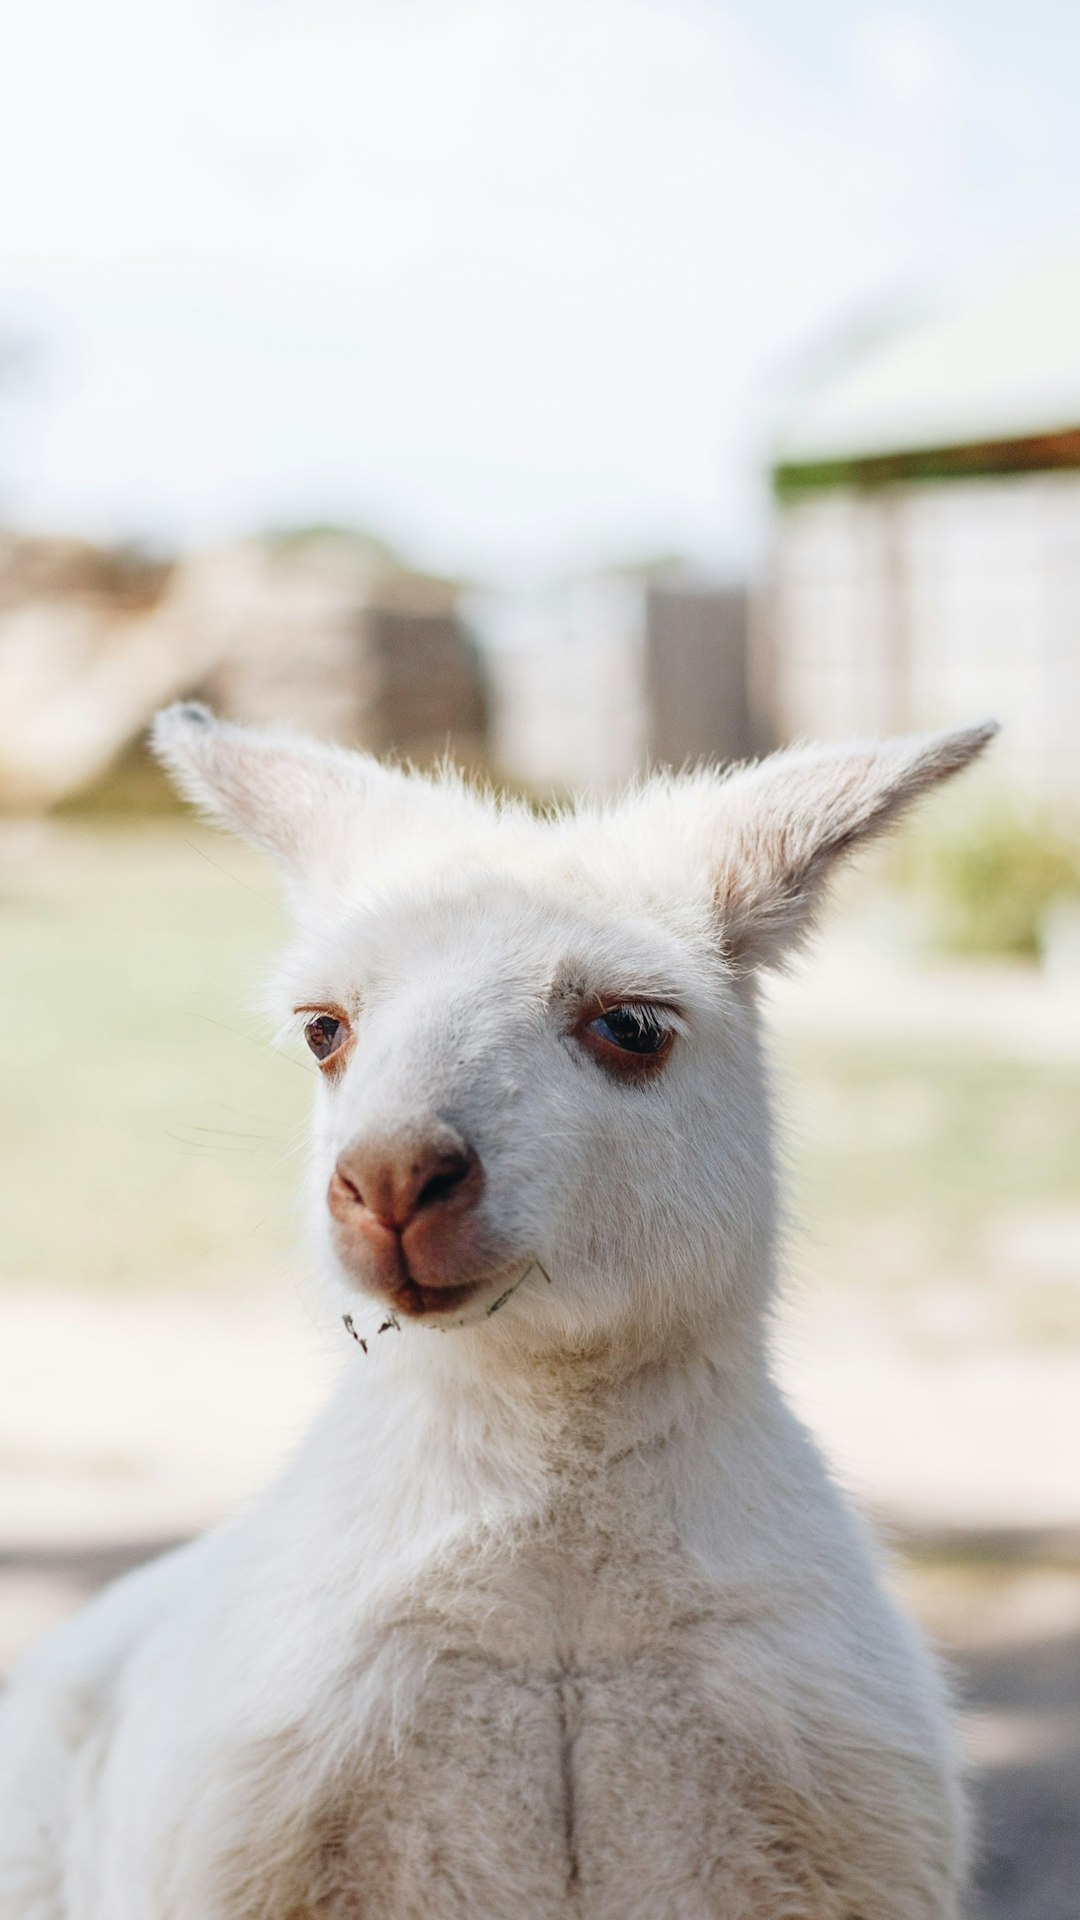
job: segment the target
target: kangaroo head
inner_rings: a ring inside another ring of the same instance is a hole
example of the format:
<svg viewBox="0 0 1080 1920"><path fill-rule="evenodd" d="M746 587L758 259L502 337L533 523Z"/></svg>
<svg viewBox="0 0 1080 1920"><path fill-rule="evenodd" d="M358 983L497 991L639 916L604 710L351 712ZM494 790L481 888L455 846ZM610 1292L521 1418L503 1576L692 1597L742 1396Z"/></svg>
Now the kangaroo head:
<svg viewBox="0 0 1080 1920"><path fill-rule="evenodd" d="M283 733L256 732L219 722L202 707L174 706L157 719L155 745L185 793L216 820L267 850L284 866L296 934L276 983L283 1011L299 1020L319 1071L309 1190L315 1240L334 1283L423 1328L476 1327L483 1337L565 1352L607 1341L655 1344L678 1333L698 1341L759 1319L770 1278L775 1184L755 1000L757 970L781 965L812 928L833 865L889 825L919 794L971 762L996 731L992 725L932 737L791 750L741 770L652 779L624 799L545 817L470 789L451 773L430 778Z"/></svg>

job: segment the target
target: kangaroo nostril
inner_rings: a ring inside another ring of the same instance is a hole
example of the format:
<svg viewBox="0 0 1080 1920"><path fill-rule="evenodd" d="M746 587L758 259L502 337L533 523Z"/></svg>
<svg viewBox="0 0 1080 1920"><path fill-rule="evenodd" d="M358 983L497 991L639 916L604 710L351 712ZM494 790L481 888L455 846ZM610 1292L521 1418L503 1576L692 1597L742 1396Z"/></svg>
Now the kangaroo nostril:
<svg viewBox="0 0 1080 1920"><path fill-rule="evenodd" d="M438 1202L453 1193L470 1173L475 1158L467 1151L451 1150L444 1155L435 1170L429 1174L417 1192L413 1201L413 1211L419 1211Z"/></svg>
<svg viewBox="0 0 1080 1920"><path fill-rule="evenodd" d="M339 1222L353 1230L367 1231L368 1216L382 1226L400 1234L418 1214L456 1200L456 1213L477 1199L482 1183L481 1164L475 1151L449 1128L442 1128L440 1133L417 1146L415 1140L399 1144L385 1138L354 1141L339 1157L327 1196L330 1211Z"/></svg>

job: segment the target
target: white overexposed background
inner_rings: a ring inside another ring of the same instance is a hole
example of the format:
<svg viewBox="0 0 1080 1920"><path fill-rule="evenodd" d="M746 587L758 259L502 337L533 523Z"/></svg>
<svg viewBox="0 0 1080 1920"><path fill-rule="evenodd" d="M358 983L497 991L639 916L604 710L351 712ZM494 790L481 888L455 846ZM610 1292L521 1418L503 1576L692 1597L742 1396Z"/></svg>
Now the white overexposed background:
<svg viewBox="0 0 1080 1920"><path fill-rule="evenodd" d="M674 547L715 565L742 562L759 536L760 455L784 384L844 312L902 312L987 263L1065 241L1078 224L1080 11L1060 0L1013 6L942 0L934 8L728 0L61 0L3 8L0 117L0 338L27 349L0 423L0 508L7 523L184 544L310 519L374 523L424 564L491 579Z"/></svg>

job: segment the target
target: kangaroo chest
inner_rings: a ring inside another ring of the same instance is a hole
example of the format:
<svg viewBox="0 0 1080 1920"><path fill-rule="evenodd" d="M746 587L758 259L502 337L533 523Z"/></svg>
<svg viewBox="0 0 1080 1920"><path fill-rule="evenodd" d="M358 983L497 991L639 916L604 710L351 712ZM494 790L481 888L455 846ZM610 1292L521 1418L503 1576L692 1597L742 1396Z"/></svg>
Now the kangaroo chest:
<svg viewBox="0 0 1080 1920"><path fill-rule="evenodd" d="M747 1740L716 1686L711 1653L724 1629L724 1600L670 1543L639 1548L610 1538L522 1555L496 1575L479 1568L434 1575L427 1601L407 1618L387 1619L377 1634L378 1704L345 1740L347 1750L306 1816L288 1903L250 1909L274 1920L563 1920L566 1916L695 1920L711 1911L707 1891L723 1819L749 1820ZM777 1816L759 1782L753 1822L768 1825Z"/></svg>
<svg viewBox="0 0 1080 1920"><path fill-rule="evenodd" d="M641 1902L648 1889L673 1893L673 1867L689 1886L699 1879L715 1837L715 1799L726 1746L722 1719L691 1659L670 1651L643 1653L610 1670L497 1670L467 1654L449 1653L429 1664L414 1710L393 1740L377 1741L331 1817L340 1849L342 1903L326 1911L375 1919L495 1920L502 1916L624 1915L661 1909Z"/></svg>
<svg viewBox="0 0 1080 1920"><path fill-rule="evenodd" d="M230 1662L243 1643L242 1695L254 1709L240 1741L232 1705L205 1728L167 1797L168 1823L153 1819L149 1882L178 1889L161 1920L739 1920L871 1920L955 1920L927 1889L946 1886L948 1835L922 1831L935 1811L891 1752L876 1752L873 1716L863 1723L850 1685L841 1686L842 1714L832 1707L834 1684L814 1664L805 1584L794 1609L756 1577L739 1582L714 1572L662 1521L634 1527L591 1513L589 1524L542 1526L446 1548L335 1613L312 1583L292 1644L311 1650L283 1695L239 1600L225 1656ZM849 1764L853 1725L861 1759Z"/></svg>

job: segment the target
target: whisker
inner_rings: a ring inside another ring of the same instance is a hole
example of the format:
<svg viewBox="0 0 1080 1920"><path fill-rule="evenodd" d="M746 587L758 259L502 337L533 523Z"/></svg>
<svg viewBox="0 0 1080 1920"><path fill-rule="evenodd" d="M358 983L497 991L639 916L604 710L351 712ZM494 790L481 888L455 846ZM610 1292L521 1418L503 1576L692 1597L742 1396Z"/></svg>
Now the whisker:
<svg viewBox="0 0 1080 1920"><path fill-rule="evenodd" d="M259 1142L230 1146L223 1143L188 1139L182 1134L166 1129L162 1137L186 1149L190 1152L205 1155L251 1153L255 1151Z"/></svg>
<svg viewBox="0 0 1080 1920"><path fill-rule="evenodd" d="M244 1041L275 1058L287 1062L309 1077L318 1070L313 1067L309 1069L303 1062L292 1055L242 1030L231 1027L226 1023L192 1009L185 1009L187 1018L201 1021Z"/></svg>
<svg viewBox="0 0 1080 1920"><path fill-rule="evenodd" d="M265 1133L251 1132L231 1128L215 1127L200 1123L185 1123L187 1132L204 1135L209 1138L240 1139L264 1144L271 1136Z"/></svg>
<svg viewBox="0 0 1080 1920"><path fill-rule="evenodd" d="M216 860L204 849L184 835L184 843L220 873L253 894L269 907L276 912L279 904Z"/></svg>

